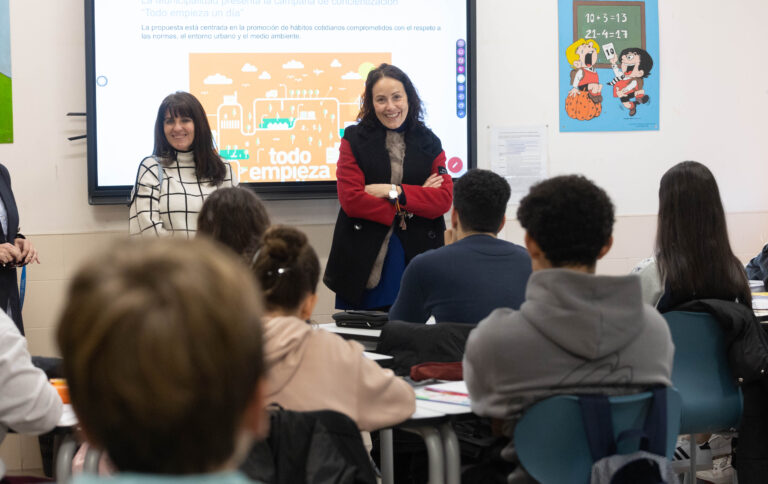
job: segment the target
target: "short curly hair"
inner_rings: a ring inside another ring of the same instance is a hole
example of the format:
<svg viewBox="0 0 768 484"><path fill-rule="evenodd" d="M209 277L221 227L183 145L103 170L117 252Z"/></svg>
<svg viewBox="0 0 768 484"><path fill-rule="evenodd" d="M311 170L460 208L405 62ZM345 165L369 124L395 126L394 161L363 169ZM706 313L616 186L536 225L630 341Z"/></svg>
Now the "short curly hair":
<svg viewBox="0 0 768 484"><path fill-rule="evenodd" d="M533 185L527 195L521 200L517 213L517 218L530 237L538 244L553 267L561 267L571 265L594 265L601 249L607 244L611 236L614 220L614 207L606 192L588 179L579 175L565 175L551 178Z"/></svg>
<svg viewBox="0 0 768 484"><path fill-rule="evenodd" d="M455 182L453 203L462 226L466 230L480 232L497 233L505 216L507 203L509 200L511 191L508 183L503 177L489 170L471 169Z"/></svg>

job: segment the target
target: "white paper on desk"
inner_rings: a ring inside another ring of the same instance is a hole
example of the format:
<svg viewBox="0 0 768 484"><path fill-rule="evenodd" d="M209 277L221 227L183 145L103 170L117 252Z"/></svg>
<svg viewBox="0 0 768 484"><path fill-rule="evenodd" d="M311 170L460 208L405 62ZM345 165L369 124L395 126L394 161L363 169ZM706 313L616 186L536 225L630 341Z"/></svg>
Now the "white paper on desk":
<svg viewBox="0 0 768 484"><path fill-rule="evenodd" d="M459 405L469 407L471 403L464 381L452 382L423 386L415 389L415 393L418 400L437 403Z"/></svg>
<svg viewBox="0 0 768 484"><path fill-rule="evenodd" d="M768 296L760 296L753 294L752 305L754 310L768 310Z"/></svg>
<svg viewBox="0 0 768 484"><path fill-rule="evenodd" d="M751 290L754 292L755 290L760 291L764 290L764 282L760 280L749 280L749 285Z"/></svg>
<svg viewBox="0 0 768 484"><path fill-rule="evenodd" d="M426 388L436 388L442 390L449 391L457 393L468 394L466 382L462 380L463 381L454 381L428 385Z"/></svg>
<svg viewBox="0 0 768 484"><path fill-rule="evenodd" d="M522 197L527 194L531 185L546 178L547 142L547 126L538 126L511 128L492 127L490 141L491 170L505 178L509 184L511 189L510 205L517 205Z"/></svg>

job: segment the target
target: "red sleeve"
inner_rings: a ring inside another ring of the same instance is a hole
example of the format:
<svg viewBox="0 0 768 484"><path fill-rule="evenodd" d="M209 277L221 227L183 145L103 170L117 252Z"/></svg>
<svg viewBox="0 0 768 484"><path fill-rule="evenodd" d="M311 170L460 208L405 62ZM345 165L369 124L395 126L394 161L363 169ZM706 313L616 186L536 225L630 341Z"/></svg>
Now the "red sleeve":
<svg viewBox="0 0 768 484"><path fill-rule="evenodd" d="M352 152L351 147L346 139L341 139L340 153L336 172L338 197L342 208L349 217L366 219L386 225L392 225L396 210L394 205L385 199L372 196L365 192L365 177Z"/></svg>
<svg viewBox="0 0 768 484"><path fill-rule="evenodd" d="M437 218L449 211L452 203L453 188L452 179L445 166L446 158L444 151L441 152L432 163L431 174L442 173L443 184L438 188L426 188L419 185L402 185L406 200L405 208L416 215L426 218L431 219Z"/></svg>

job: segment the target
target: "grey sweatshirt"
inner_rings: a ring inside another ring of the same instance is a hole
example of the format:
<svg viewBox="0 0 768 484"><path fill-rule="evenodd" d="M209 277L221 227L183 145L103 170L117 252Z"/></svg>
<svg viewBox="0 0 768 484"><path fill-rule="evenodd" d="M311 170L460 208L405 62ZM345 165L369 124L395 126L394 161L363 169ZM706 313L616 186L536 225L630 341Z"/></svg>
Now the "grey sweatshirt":
<svg viewBox="0 0 768 484"><path fill-rule="evenodd" d="M593 391L611 394L631 393L653 384L671 385L670 379L674 348L666 322L654 308L643 303L639 278L633 275L621 276L596 276L566 269L548 269L534 272L528 282L525 301L519 311L503 308L494 311L477 326L468 339L463 364L464 377L472 400L472 410L477 414L506 420L513 423L524 408L539 400L556 394ZM513 425L506 430L511 435Z"/></svg>

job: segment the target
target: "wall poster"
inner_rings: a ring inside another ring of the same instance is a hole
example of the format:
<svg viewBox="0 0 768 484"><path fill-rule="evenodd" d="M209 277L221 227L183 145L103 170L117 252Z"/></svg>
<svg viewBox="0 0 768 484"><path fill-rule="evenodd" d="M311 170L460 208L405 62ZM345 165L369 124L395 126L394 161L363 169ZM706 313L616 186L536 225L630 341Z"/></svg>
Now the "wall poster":
<svg viewBox="0 0 768 484"><path fill-rule="evenodd" d="M11 79L10 25L9 0L0 0L0 143L13 143L13 121Z"/></svg>
<svg viewBox="0 0 768 484"><path fill-rule="evenodd" d="M559 20L559 116L560 132L659 130L659 63L658 6L657 0L602 0L598 1L558 0Z"/></svg>

